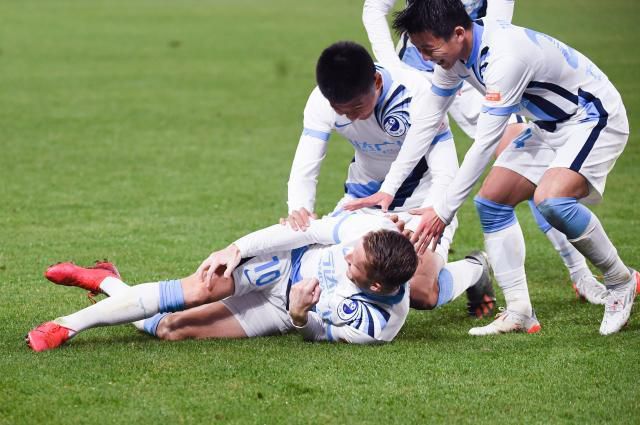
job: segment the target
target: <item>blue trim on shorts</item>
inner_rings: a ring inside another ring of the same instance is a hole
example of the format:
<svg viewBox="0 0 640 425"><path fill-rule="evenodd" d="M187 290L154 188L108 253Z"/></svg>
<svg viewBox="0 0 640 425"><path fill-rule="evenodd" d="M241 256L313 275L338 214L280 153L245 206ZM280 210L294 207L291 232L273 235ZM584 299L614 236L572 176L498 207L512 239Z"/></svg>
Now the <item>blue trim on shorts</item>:
<svg viewBox="0 0 640 425"><path fill-rule="evenodd" d="M597 123L590 133L586 141L578 154L572 163L569 168L573 171L578 172L581 168L584 162L591 151L601 132L606 127L608 120L608 113L604 108L600 100L590 93L579 89L578 92L580 105L584 107L588 112L588 117L583 121L585 122L597 119Z"/></svg>

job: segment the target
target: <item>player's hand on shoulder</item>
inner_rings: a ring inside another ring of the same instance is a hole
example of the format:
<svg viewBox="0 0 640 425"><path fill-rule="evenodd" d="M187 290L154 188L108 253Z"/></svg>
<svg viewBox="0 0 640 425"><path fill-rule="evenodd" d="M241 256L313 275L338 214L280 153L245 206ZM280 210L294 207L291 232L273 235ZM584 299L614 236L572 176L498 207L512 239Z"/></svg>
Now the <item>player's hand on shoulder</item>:
<svg viewBox="0 0 640 425"><path fill-rule="evenodd" d="M383 212L387 212L394 198L393 196L384 192L378 192L374 194L367 197L353 200L348 202L344 204L343 209L350 211L354 211L363 208L367 207L380 206Z"/></svg>
<svg viewBox="0 0 640 425"><path fill-rule="evenodd" d="M240 262L241 258L241 254L239 249L236 245L232 244L222 250L213 252L210 256L206 258L198 268L196 272L202 282L206 285L209 290L213 289L213 280L215 275L229 278Z"/></svg>
<svg viewBox="0 0 640 425"><path fill-rule="evenodd" d="M283 225L289 224L290 227L294 230L299 230L306 231L310 225L312 220L317 219L317 215L313 212L310 212L304 207L297 210L291 212L288 217L284 218L280 218L280 224Z"/></svg>

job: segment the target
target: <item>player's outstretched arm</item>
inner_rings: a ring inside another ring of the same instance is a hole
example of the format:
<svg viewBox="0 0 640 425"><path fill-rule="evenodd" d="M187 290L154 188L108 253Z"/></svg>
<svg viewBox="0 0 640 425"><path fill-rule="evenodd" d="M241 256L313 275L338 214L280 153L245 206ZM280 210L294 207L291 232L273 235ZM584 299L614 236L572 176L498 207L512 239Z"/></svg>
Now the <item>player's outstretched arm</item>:
<svg viewBox="0 0 640 425"><path fill-rule="evenodd" d="M394 6L396 0L366 0L364 4L363 11L362 20L372 47L373 52L377 60L384 65L404 66L397 54L395 50L393 41L387 21L387 16Z"/></svg>

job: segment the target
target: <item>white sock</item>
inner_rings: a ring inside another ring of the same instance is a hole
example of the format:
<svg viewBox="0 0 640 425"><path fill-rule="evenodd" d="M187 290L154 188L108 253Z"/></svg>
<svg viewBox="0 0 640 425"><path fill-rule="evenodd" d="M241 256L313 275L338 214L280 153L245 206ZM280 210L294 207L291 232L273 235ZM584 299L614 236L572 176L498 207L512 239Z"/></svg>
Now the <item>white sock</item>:
<svg viewBox="0 0 640 425"><path fill-rule="evenodd" d="M100 284L100 289L109 296L113 296L122 291L126 290L131 287L125 283L121 280L117 278L109 276L103 280Z"/></svg>
<svg viewBox="0 0 640 425"><path fill-rule="evenodd" d="M577 238L570 241L587 259L603 273L606 286L611 287L629 282L631 275L629 270L624 264L618 255L616 249L607 236L598 218L592 213L591 218L583 234Z"/></svg>
<svg viewBox="0 0 640 425"><path fill-rule="evenodd" d="M524 264L526 251L523 234L517 221L512 225L499 231L484 234L486 251L493 269L495 279L502 290L506 301L507 309L528 316L532 316L532 308L529 295Z"/></svg>
<svg viewBox="0 0 640 425"><path fill-rule="evenodd" d="M107 277L102 281L100 285L100 289L109 296L113 296L117 294L130 288L131 287L119 279L112 277ZM144 331L144 319L131 323L139 330Z"/></svg>
<svg viewBox="0 0 640 425"><path fill-rule="evenodd" d="M453 290L450 302L455 299L476 283L482 274L483 268L480 264L476 264L465 259L446 264L444 268L449 271L453 279Z"/></svg>
<svg viewBox="0 0 640 425"><path fill-rule="evenodd" d="M591 272L587 265L585 257L572 245L563 233L554 228L550 228L545 234L555 249L561 257L570 274L570 278L573 283L578 282L583 275L591 275Z"/></svg>
<svg viewBox="0 0 640 425"><path fill-rule="evenodd" d="M54 320L55 323L75 331L74 334L93 327L108 325L114 325L136 321L149 317L159 312L160 296L160 282L154 282L133 286L93 305L68 316L61 317Z"/></svg>

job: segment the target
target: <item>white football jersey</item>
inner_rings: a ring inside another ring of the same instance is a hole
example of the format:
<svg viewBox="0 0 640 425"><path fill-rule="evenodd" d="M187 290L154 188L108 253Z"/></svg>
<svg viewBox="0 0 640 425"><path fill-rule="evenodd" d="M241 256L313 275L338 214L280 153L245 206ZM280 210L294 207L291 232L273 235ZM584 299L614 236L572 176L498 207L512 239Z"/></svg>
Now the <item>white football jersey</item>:
<svg viewBox="0 0 640 425"><path fill-rule="evenodd" d="M292 249L290 284L294 285L302 279L317 278L322 292L320 298L313 311L309 313L307 325L301 330L307 339L364 343L391 341L398 333L405 321L409 310L409 283L402 285L397 293L390 295L377 295L361 289L348 279L346 273L348 265L344 256L352 250L361 238L368 232L383 229L397 231L396 225L386 217L353 213L344 213L341 215L314 220L306 231L294 231L289 226L275 225L246 236L235 242L244 257L264 254L271 251Z"/></svg>
<svg viewBox="0 0 640 425"><path fill-rule="evenodd" d="M311 93L304 111L304 128L293 163L289 183L288 207L290 212L303 207L310 211L314 209L316 186L321 163L325 156L330 135L334 131L345 137L354 148L354 158L349 166L344 192L356 198L363 198L377 192L399 151L412 122L414 103L428 94L429 86L419 72L406 67L376 65L377 72L381 75L383 81L382 90L372 115L364 120L351 121L346 116L338 115L317 87ZM431 143L440 146L429 155L420 159L398 188L390 210L403 211L420 206L427 195L435 177L443 177L449 182L457 170L457 161L450 131L446 120L440 123ZM428 172L435 167L435 173Z"/></svg>
<svg viewBox="0 0 640 425"><path fill-rule="evenodd" d="M513 14L515 0L462 0L465 9L473 21L487 16L492 19L500 20L511 22ZM380 12L386 16L394 7L396 0L366 0L363 13L363 18L368 33L380 33L380 26L387 27L386 19L378 19L378 23L374 22L375 18L376 12ZM409 39L408 34L403 33L397 47L398 55L402 61L413 68L423 71L429 72L433 72L434 66L433 61L425 60ZM366 14L374 14L373 19ZM377 40L373 38L371 40L373 44ZM374 51L377 49L374 44Z"/></svg>
<svg viewBox="0 0 640 425"><path fill-rule="evenodd" d="M620 95L607 78L588 58L565 44L547 35L501 21L486 19L473 24L473 47L468 60L457 62L449 71L437 66L433 75L432 94L419 111L422 139L438 132L438 125L464 80L483 94L485 98L477 128L476 138L454 180L444 196L434 206L438 216L448 223L466 198L492 156L511 114L523 115L531 119L542 129L553 132L557 125L598 121L594 135L586 140L566 140L570 143L583 143L583 160L589 152L603 127L607 125L607 117L624 110ZM430 146L416 138L407 139L403 148L380 190L392 195Z"/></svg>

